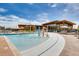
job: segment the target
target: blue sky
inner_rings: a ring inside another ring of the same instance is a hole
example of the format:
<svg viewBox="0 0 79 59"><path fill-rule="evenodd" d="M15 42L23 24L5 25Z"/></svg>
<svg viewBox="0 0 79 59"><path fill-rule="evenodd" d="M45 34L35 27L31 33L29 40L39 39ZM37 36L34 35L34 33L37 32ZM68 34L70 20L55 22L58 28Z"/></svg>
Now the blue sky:
<svg viewBox="0 0 79 59"><path fill-rule="evenodd" d="M39 25L44 23L47 22L55 20L65 20L63 19L69 20L78 24L79 24L78 21L79 23L79 4L75 3L77 4L73 3L75 4L58 3L34 3L36 4L32 3L24 3L26 4L22 3L15 3L17 4L11 3L0 3L0 24L1 26L10 27L17 27L18 24L26 24L31 23Z"/></svg>

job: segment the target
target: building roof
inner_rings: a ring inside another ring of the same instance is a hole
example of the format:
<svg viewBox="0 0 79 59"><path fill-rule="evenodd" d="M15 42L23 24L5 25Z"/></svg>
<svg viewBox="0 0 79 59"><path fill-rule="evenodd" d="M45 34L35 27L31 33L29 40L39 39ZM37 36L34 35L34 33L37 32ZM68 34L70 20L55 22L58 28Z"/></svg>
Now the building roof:
<svg viewBox="0 0 79 59"><path fill-rule="evenodd" d="M62 21L55 20L57 21L53 21L46 23L42 24L44 25L55 24L66 24L70 25L74 25L76 24L72 22L67 20L60 20Z"/></svg>
<svg viewBox="0 0 79 59"><path fill-rule="evenodd" d="M63 20L61 21L60 21L56 24L65 24L63 23L71 25L75 25L76 24L72 22L67 20Z"/></svg>

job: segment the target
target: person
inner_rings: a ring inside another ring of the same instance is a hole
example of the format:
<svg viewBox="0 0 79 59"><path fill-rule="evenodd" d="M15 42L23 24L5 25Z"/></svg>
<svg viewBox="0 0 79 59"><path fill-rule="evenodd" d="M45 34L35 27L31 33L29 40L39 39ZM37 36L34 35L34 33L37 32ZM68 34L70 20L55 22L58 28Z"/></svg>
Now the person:
<svg viewBox="0 0 79 59"><path fill-rule="evenodd" d="M43 27L42 30L42 35L43 37L47 37L48 35L47 31L48 33L48 31L46 27Z"/></svg>

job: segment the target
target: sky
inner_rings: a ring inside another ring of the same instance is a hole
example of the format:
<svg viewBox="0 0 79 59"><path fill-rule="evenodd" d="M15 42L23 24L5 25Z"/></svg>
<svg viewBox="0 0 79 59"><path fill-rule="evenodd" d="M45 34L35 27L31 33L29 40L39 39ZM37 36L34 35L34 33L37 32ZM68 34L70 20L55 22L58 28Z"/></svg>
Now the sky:
<svg viewBox="0 0 79 59"><path fill-rule="evenodd" d="M8 28L10 27L13 28L17 28L17 25L20 24L33 24L40 25L44 23L56 20L69 20L78 24L79 24L79 4L77 3L68 3L70 4L66 3L0 3L0 26L4 26Z"/></svg>

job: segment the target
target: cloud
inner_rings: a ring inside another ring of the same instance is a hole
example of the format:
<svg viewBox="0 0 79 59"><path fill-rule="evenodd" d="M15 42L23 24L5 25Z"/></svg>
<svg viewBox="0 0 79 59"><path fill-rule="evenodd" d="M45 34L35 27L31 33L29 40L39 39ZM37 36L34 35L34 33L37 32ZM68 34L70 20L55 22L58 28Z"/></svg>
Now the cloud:
<svg viewBox="0 0 79 59"><path fill-rule="evenodd" d="M0 12L6 12L7 10L8 9L0 8Z"/></svg>
<svg viewBox="0 0 79 59"><path fill-rule="evenodd" d="M79 20L77 21L73 20L75 21L71 21L75 23L77 24L75 25L79 25Z"/></svg>
<svg viewBox="0 0 79 59"><path fill-rule="evenodd" d="M64 9L64 12L68 12L68 9Z"/></svg>
<svg viewBox="0 0 79 59"><path fill-rule="evenodd" d="M48 15L47 13L42 13L37 15L35 20L31 20L31 21L27 19L19 17L20 16L12 15L8 15L4 16L0 15L0 26L5 26L7 28L19 28L17 27L19 23L20 24L29 24L40 25L46 22L49 22Z"/></svg>
<svg viewBox="0 0 79 59"><path fill-rule="evenodd" d="M37 23L42 24L50 21L48 18L48 13L40 13L42 14L38 14L36 17L36 22L39 22Z"/></svg>
<svg viewBox="0 0 79 59"><path fill-rule="evenodd" d="M78 22L79 14L79 4L75 4L71 3L70 4L66 4L66 7L64 8L62 14L57 18L63 20L64 19L73 21L77 23L78 25L79 23L78 24L79 20Z"/></svg>
<svg viewBox="0 0 79 59"><path fill-rule="evenodd" d="M38 14L36 18L36 20L31 20L31 21L27 19L19 17L20 16L12 15L8 15L4 16L0 15L0 26L3 26L7 28L18 28L18 24L27 24L28 25L29 24L40 25L44 23L49 21L48 18L48 14L46 13L41 13L43 14Z"/></svg>
<svg viewBox="0 0 79 59"><path fill-rule="evenodd" d="M67 13L74 14L78 14L79 12L79 4L77 4L73 3L75 4L70 3L72 4L67 4L66 8L63 10L66 11Z"/></svg>
<svg viewBox="0 0 79 59"><path fill-rule="evenodd" d="M13 28L17 28L18 24L28 24L29 22L29 20L23 18L13 15L8 15L6 16L0 16L0 26L5 26L6 28L10 28L8 27Z"/></svg>
<svg viewBox="0 0 79 59"><path fill-rule="evenodd" d="M57 5L58 4L55 4L51 5L51 7L56 7Z"/></svg>
<svg viewBox="0 0 79 59"><path fill-rule="evenodd" d="M48 3L48 6L52 7L56 7L58 5L56 3L52 4L53 3Z"/></svg>
<svg viewBox="0 0 79 59"><path fill-rule="evenodd" d="M31 24L37 25L41 25L41 22L35 20L31 22L33 23Z"/></svg>
<svg viewBox="0 0 79 59"><path fill-rule="evenodd" d="M29 5L33 5L35 3L28 3Z"/></svg>

